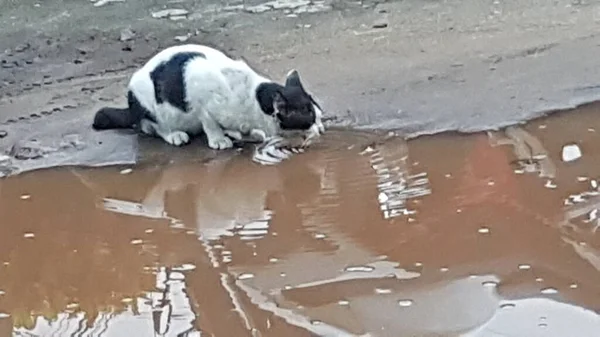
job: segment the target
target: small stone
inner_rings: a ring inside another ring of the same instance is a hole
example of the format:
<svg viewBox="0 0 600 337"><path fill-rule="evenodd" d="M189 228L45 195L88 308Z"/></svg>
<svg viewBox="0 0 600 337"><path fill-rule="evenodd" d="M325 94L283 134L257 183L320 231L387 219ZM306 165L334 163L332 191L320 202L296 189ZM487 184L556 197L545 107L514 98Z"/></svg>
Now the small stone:
<svg viewBox="0 0 600 337"><path fill-rule="evenodd" d="M17 52L22 52L30 48L30 44L28 43L23 43L25 44L21 44L14 48L16 49L13 49Z"/></svg>
<svg viewBox="0 0 600 337"><path fill-rule="evenodd" d="M136 35L135 32L128 28L121 30L120 35L120 41L124 42L132 40L135 36Z"/></svg>
<svg viewBox="0 0 600 337"><path fill-rule="evenodd" d="M124 175L132 173L133 170L130 168L126 168L128 169L124 169L120 171L120 174Z"/></svg>
<svg viewBox="0 0 600 337"><path fill-rule="evenodd" d="M161 19L162 18L166 18L174 16L184 16L186 15L190 12L184 9L166 9L160 11L154 12L151 14L153 18Z"/></svg>
<svg viewBox="0 0 600 337"><path fill-rule="evenodd" d="M181 35L179 36L175 36L174 39L175 40L179 42L183 42L187 41L190 37L189 35Z"/></svg>
<svg viewBox="0 0 600 337"><path fill-rule="evenodd" d="M96 7L100 7L106 5L110 3L119 2L125 2L125 0L97 0L99 1L95 1L94 6Z"/></svg>
<svg viewBox="0 0 600 337"><path fill-rule="evenodd" d="M6 137L8 135L7 131L1 130L0 131L0 139Z"/></svg>

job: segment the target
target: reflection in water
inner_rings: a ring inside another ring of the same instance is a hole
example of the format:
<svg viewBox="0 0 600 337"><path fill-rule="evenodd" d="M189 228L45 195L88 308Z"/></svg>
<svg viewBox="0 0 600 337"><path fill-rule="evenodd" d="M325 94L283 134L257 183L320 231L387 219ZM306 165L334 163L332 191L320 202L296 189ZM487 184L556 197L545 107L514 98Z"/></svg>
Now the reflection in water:
<svg viewBox="0 0 600 337"><path fill-rule="evenodd" d="M600 130L593 111L583 111L576 123L567 124L561 115L487 134L423 137L407 143L396 138L356 132L331 131L317 145L278 164L266 166L252 162L245 151L199 163L191 160L160 166L143 166L124 173L123 168L47 170L0 181L0 210L7 225L0 226L0 313L0 333L12 330L15 336L71 336L316 336L595 336L600 327L600 238L597 234L599 137L588 129ZM577 143L582 155L573 161L562 161L563 145Z"/></svg>

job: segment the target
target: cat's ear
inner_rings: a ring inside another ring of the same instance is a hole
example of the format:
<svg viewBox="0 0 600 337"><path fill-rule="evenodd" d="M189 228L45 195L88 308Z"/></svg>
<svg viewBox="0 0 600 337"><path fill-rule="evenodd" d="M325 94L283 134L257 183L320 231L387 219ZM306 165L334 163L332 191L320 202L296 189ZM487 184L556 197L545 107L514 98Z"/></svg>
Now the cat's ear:
<svg viewBox="0 0 600 337"><path fill-rule="evenodd" d="M285 113L285 108L287 104L287 101L285 97L281 91L275 91L273 98L273 106L275 114Z"/></svg>
<svg viewBox="0 0 600 337"><path fill-rule="evenodd" d="M286 81L286 87L297 87L301 88L303 87L300 79L299 73L294 69L287 74Z"/></svg>

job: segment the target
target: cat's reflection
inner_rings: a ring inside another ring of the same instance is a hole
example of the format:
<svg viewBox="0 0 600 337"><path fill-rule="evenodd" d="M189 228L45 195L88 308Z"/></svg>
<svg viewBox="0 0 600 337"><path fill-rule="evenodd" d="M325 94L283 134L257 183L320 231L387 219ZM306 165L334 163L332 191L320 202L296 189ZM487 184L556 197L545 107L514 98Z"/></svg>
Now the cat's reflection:
<svg viewBox="0 0 600 337"><path fill-rule="evenodd" d="M165 168L156 182L140 203L142 207L154 214L162 214L182 222L185 227L196 229L203 238L208 240L215 239L223 235L231 235L234 228L256 221L268 220L272 210L267 209L267 201L271 200L284 212L293 217L295 206L319 193L322 175L318 167L313 167L299 159L273 166L264 166L253 163L245 156L239 155L214 160L204 165L194 163L173 165Z"/></svg>

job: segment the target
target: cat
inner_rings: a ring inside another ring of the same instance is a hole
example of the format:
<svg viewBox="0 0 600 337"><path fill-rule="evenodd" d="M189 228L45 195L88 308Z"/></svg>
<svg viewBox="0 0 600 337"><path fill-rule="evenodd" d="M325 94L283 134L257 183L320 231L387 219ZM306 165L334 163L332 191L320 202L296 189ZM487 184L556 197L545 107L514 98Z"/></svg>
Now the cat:
<svg viewBox="0 0 600 337"><path fill-rule="evenodd" d="M94 116L93 128L97 130L131 128L152 136L158 136L168 143L178 147L190 142L190 137L204 132L211 149L227 149L233 146L233 140L242 140L245 136L261 142L276 136L300 132L306 140L318 137L325 131L322 121L323 112L320 105L304 88L297 70L292 70L287 75L284 86L256 73L244 60L234 60L218 50L204 45L186 44L166 48L155 55L141 68L133 74L128 85L127 108L102 107Z"/></svg>

